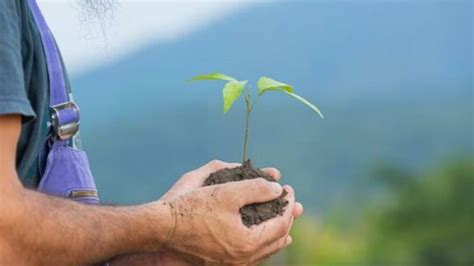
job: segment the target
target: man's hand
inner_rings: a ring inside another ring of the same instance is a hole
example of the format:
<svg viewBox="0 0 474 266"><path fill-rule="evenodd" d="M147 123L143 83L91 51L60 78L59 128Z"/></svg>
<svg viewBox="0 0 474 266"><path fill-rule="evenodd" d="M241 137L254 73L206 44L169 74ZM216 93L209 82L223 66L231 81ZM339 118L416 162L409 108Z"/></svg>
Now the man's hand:
<svg viewBox="0 0 474 266"><path fill-rule="evenodd" d="M288 233L294 218L300 216L303 210L302 205L294 202L294 193L292 187L286 186L288 205L284 214L259 225L248 228L243 225L238 211L242 206L253 203L267 201L277 198L283 190L279 184L259 179L242 181L207 187L202 187L204 181L211 173L224 168L230 168L239 166L239 164L232 164L216 161L212 162L194 171L185 174L161 199L170 203L174 210L176 221L175 230L166 246L166 251L187 258L199 258L209 262L227 263L231 264L254 263L278 251L291 243L291 238ZM166 253L162 253L160 261L169 265L182 262L177 257ZM281 176L277 169L271 168L263 170L278 180Z"/></svg>
<svg viewBox="0 0 474 266"><path fill-rule="evenodd" d="M193 256L185 252L178 252L175 250L168 249L167 251L162 251L158 253L150 254L140 254L125 256L121 257L113 262L112 265L156 265L157 263L160 265L184 266L189 265L209 263L209 261L205 261L200 257ZM193 191L202 187L206 178L208 177L210 173L215 172L224 168L232 168L240 166L240 164L234 163L227 163L219 161L213 161L198 169L184 174L160 200L170 202L175 200L181 196ZM276 180L280 180L281 176L280 172L274 168L264 168L263 171L267 174L271 176ZM297 202L294 206L293 213L293 219L297 218L303 213L303 208L301 204ZM286 185L285 188L289 193L294 194L293 189ZM201 208L204 206L199 206L197 207ZM254 262L258 263L259 261Z"/></svg>
<svg viewBox="0 0 474 266"><path fill-rule="evenodd" d="M179 196L203 186L205 181L211 173L218 171L225 168L233 168L242 165L238 163L231 163L223 162L218 160L214 160L200 168L189 172L183 175L169 190L166 194L164 194L160 200L168 201L173 199ZM281 174L279 170L271 167L261 169L261 170L272 177L278 182L281 178ZM302 215L303 211L303 206L300 202L296 202L294 212L293 214L294 218L298 218Z"/></svg>

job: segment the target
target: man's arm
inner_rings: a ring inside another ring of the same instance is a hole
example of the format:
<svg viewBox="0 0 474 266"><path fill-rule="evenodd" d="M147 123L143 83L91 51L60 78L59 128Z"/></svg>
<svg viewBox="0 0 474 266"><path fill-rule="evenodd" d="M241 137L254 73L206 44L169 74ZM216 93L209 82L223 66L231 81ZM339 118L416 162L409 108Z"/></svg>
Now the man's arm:
<svg viewBox="0 0 474 266"><path fill-rule="evenodd" d="M0 264L13 265L31 264L62 265L93 264L120 255L163 250L167 252L210 262L234 264L246 264L258 261L278 251L291 243L291 238L288 234L292 222L295 205L294 192L287 186L288 193L285 197L289 203L283 214L261 224L248 228L242 224L239 209L245 205L273 200L282 194L283 189L278 183L266 181L260 178L193 189L189 188L186 193L178 195L172 190L161 200L134 207L108 207L84 205L67 200L48 196L24 189L18 180L15 168L15 152L20 130L20 116L0 116ZM231 164L213 161L197 169L185 174L175 186L187 186L191 184L182 180L201 179L218 170L230 167Z"/></svg>
<svg viewBox="0 0 474 266"><path fill-rule="evenodd" d="M24 189L17 176L15 167L16 147L21 127L21 118L17 115L10 116L0 116L0 265L37 264L63 265L78 264L89 264L99 262L123 253L136 252L156 252L164 241L171 227L172 216L166 203L157 203L131 207L108 207L83 205L69 200L52 197L32 191Z"/></svg>

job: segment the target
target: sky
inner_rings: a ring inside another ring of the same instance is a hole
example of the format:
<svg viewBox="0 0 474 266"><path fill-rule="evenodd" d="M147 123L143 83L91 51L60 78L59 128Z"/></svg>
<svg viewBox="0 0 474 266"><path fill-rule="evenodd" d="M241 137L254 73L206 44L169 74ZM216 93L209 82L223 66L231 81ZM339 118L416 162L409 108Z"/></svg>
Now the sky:
<svg viewBox="0 0 474 266"><path fill-rule="evenodd" d="M38 0L41 9L60 47L69 72L74 76L105 64L109 64L130 53L134 52L151 43L161 43L182 38L193 32L216 23L237 12L256 4L255 2L243 1L189 1L177 0L171 1L143 0L139 1L125 0L120 0L118 7L109 23L105 27L105 36L97 21L84 22L75 0Z"/></svg>

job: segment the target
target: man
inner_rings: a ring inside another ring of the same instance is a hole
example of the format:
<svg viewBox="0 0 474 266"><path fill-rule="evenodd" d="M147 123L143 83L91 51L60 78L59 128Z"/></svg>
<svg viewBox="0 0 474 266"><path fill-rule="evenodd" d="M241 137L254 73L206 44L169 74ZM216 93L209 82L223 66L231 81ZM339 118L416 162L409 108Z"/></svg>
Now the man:
<svg viewBox="0 0 474 266"><path fill-rule="evenodd" d="M302 205L295 202L294 191L288 186L283 187L273 182L268 182L261 178L206 187L202 187L203 182L211 173L223 168L239 165L214 161L183 175L171 189L159 200L138 206L118 207L85 205L69 200L50 196L34 191L40 180L38 161L40 147L51 131L47 124L49 120L49 85L46 61L39 32L26 0L0 0L0 265L83 265L108 262L112 264L143 265L158 262L171 265L177 265L189 262L228 264L254 264L288 246L292 240L289 233L293 220L302 214ZM285 197L289 202L284 214L248 229L241 221L239 210L244 205L272 200L280 196L284 188L289 194ZM83 0L82 5L90 8L103 10L99 0ZM276 169L270 168L265 171L277 179L281 176ZM110 4L112 0L105 0L104 3Z"/></svg>

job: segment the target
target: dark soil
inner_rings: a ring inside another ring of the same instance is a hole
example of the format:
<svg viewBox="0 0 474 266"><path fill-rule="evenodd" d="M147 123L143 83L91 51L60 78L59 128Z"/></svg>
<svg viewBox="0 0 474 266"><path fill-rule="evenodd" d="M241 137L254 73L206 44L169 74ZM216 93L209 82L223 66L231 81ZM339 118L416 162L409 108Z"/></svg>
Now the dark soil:
<svg viewBox="0 0 474 266"><path fill-rule="evenodd" d="M284 208L288 205L288 201L283 198L288 193L284 190L282 195L278 198L272 201L247 205L240 209L243 224L249 227L252 225L256 225L275 217L283 214ZM234 168L226 168L213 173L205 180L204 185L207 186L248 179L251 179L261 177L269 181L276 182L273 178L262 171L253 167L250 160L246 160L241 166Z"/></svg>

